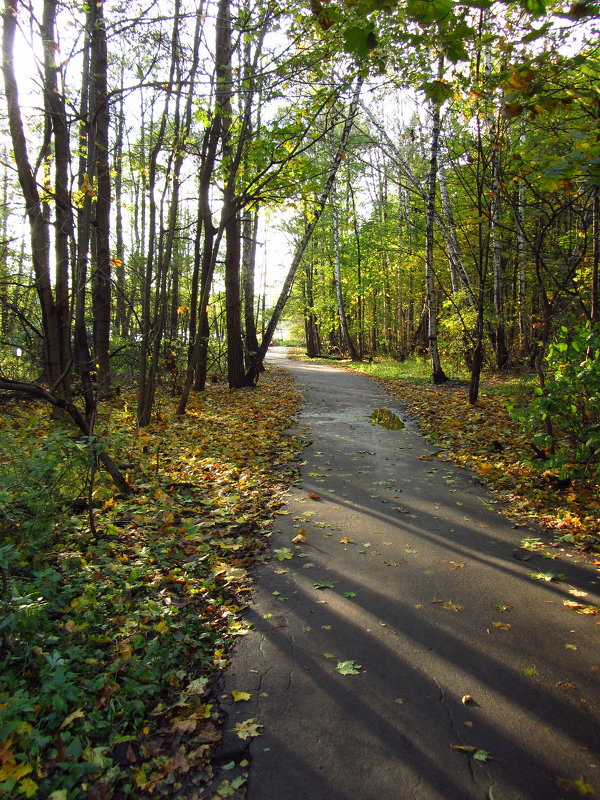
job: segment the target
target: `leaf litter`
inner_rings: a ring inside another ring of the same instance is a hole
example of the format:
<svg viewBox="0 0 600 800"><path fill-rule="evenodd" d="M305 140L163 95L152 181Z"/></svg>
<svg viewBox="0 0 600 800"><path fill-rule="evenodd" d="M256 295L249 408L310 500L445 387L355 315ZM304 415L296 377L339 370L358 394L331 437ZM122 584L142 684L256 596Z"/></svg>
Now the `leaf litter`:
<svg viewBox="0 0 600 800"><path fill-rule="evenodd" d="M191 399L186 416L176 416L176 398L161 396L156 406L161 410L146 429L136 429L134 397L124 392L102 406L97 426L98 434L119 442L119 461L126 464L132 495L119 497L105 475L98 472L92 489L95 536L87 512L59 515L46 541L20 547L17 565L6 573L11 595L33 597L29 613L36 613L36 625L24 639L17 629L18 608L5 608L17 621L5 634L20 645L3 652L0 664L2 780L9 780L19 796L102 797L204 798L214 796L211 754L221 739L223 719L212 692L217 675L228 664L230 646L249 629L242 616L249 590L248 570L266 544L274 514L282 513L283 495L294 479L301 442L286 433L301 402L291 377L283 370L269 369L253 392L232 392L217 383ZM17 406L0 419L0 429L10 429L13 446L27 458L52 429L46 410L36 403ZM251 718L234 727L242 740L260 736L261 726ZM8 543L18 534L3 522L2 536ZM235 702L249 700L249 694L239 690L232 695ZM294 555L282 548L281 561Z"/></svg>

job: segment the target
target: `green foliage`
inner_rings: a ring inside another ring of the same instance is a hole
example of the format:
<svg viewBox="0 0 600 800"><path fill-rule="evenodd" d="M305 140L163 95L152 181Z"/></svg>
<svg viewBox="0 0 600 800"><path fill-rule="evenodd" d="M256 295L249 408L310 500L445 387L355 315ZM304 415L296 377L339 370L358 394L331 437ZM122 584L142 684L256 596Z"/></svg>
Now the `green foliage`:
<svg viewBox="0 0 600 800"><path fill-rule="evenodd" d="M557 338L550 346L546 360L547 374L544 390L537 388L534 399L526 409L512 409L513 417L527 424L532 432L536 448L547 455L544 466L566 476L575 474L590 475L600 475L600 325L596 325L593 329L577 327L572 334L563 325ZM548 433L544 424L547 419L552 422L553 434Z"/></svg>
<svg viewBox="0 0 600 800"><path fill-rule="evenodd" d="M50 536L60 508L64 501L77 499L85 489L92 456L88 440L74 437L72 429L58 427L45 433L38 442L21 441L11 432L0 433L0 532L21 546L35 548Z"/></svg>

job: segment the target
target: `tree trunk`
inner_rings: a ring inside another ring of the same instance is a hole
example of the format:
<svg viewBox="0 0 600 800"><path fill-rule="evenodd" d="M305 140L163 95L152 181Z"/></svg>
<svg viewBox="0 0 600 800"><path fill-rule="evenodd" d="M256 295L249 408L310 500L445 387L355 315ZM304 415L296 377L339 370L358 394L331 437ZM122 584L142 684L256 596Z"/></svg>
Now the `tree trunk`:
<svg viewBox="0 0 600 800"><path fill-rule="evenodd" d="M56 0L46 0L43 8L42 36L44 44L44 101L47 118L49 119L54 141L54 171L55 175L54 190L55 223L54 230L55 266L55 304L61 352L61 364L65 366L71 362L70 338L71 323L69 278L70 274L70 241L73 234L73 221L69 188L70 145L64 96L59 92L55 27L57 7Z"/></svg>
<svg viewBox="0 0 600 800"><path fill-rule="evenodd" d="M447 378L441 366L438 348L437 321L437 300L435 286L434 261L434 231L437 164L440 131L441 127L440 108L439 104L433 104L432 129L430 149L430 157L427 184L426 233L426 249L425 270L428 322L428 342L432 371L432 381L437 384L445 382ZM440 77L443 70L443 57L439 57L438 76Z"/></svg>
<svg viewBox="0 0 600 800"><path fill-rule="evenodd" d="M339 211L336 190L335 192L335 181L331 193L332 227L334 254L334 268L335 284L337 307L340 326L343 341L352 361L357 363L361 360L350 334L344 305L341 281L341 266L340 251L339 228Z"/></svg>
<svg viewBox="0 0 600 800"><path fill-rule="evenodd" d="M18 176L29 222L32 254L36 289L41 309L44 338L44 356L45 370L49 383L60 399L67 399L70 395L70 363L64 361L63 324L54 299L49 259L50 242L48 222L45 218L35 176L30 161L20 107L14 64L14 45L18 14L18 0L7 0L3 16L3 73L8 116L9 129Z"/></svg>
<svg viewBox="0 0 600 800"><path fill-rule="evenodd" d="M108 60L105 22L102 3L93 3L89 6L91 19L90 69L90 149L93 154L92 171L96 179L96 189L95 212L92 229L95 243L95 261L92 274L93 294L94 346L97 369L97 393L100 398L108 396L111 390L110 363L111 268L110 245L110 221L111 189L109 155L109 113L107 83Z"/></svg>
<svg viewBox="0 0 600 800"><path fill-rule="evenodd" d="M246 356L248 366L251 359L258 349L259 345L257 335L255 318L255 267L259 216L257 211L246 209L242 217L242 277L244 312L244 337Z"/></svg>

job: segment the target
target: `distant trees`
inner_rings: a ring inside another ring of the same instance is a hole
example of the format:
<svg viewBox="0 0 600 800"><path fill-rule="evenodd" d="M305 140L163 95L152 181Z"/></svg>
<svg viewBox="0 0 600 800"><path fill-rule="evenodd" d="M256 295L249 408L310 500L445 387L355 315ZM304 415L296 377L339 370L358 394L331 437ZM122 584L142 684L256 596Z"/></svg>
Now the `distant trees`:
<svg viewBox="0 0 600 800"><path fill-rule="evenodd" d="M2 142L2 211L0 217L0 370L5 379L41 383L61 402L83 397L85 422L92 430L97 406L125 374L136 373L138 425L147 425L153 417L156 388L161 381L180 395L179 412L184 413L191 390L202 390L214 359L224 360L230 388L253 385L289 295L311 355L334 351L357 359L381 354L404 358L414 351L431 355L433 380L444 379L444 361L461 359L471 371L471 402L477 400L479 373L485 364L501 369L525 363L543 373L543 358L557 328L566 325L569 330L598 319L598 53L585 37L593 24L578 18L580 53L563 47L569 26L555 26L549 13L537 27L524 5L482 11L450 3L391 4L387 15L367 0L359 12L341 4L301 6L246 0L177 0L167 15L132 1L117 10L101 4L73 10L54 0L37 0L32 13L17 0L7 0L3 15L3 67L8 138ZM259 320L264 304L253 283L258 219L263 210L283 209L297 243L278 303ZM25 69L16 58L27 46L40 55L39 69ZM27 212L28 236L23 238L22 209Z"/></svg>

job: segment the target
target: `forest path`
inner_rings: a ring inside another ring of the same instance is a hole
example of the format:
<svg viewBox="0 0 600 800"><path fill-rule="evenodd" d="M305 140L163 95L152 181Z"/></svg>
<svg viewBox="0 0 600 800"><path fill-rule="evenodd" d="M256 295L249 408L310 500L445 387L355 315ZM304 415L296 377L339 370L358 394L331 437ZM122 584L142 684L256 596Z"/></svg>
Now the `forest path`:
<svg viewBox="0 0 600 800"><path fill-rule="evenodd" d="M494 500L468 471L431 457L437 448L426 442L411 425L405 430L388 430L370 420L371 412L385 406L403 416L391 397L367 378L327 366L288 361L276 350L270 358L293 371L306 400L298 422L312 442L305 450L300 482L290 491L285 514L277 517L271 544L274 549L290 548L294 556L280 561L275 556L258 567L253 601L247 619L255 626L237 645L221 691L229 715L221 763L249 756L248 800L549 800L584 794L586 782L600 792L600 763L598 727L600 661L598 616L579 614L562 604L566 601L600 605L599 587L593 568L577 557L553 561L518 551L522 538L535 535L534 529L518 529L494 509ZM230 731L234 725L250 718L264 727L260 736L243 741ZM566 581L534 580L529 573L565 573ZM300 548L290 542L300 527L308 531ZM232 690L251 693L249 701L232 702ZM452 749L456 745L477 748L471 752ZM224 781L236 773L223 771Z"/></svg>

